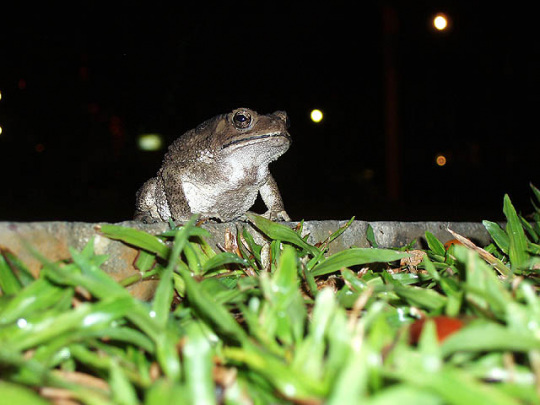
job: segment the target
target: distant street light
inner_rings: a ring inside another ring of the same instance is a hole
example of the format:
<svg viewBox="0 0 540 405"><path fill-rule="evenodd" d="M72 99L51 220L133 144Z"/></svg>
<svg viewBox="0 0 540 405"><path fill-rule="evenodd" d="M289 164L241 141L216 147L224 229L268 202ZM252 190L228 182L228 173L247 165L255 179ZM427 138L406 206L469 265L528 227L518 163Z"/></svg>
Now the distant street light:
<svg viewBox="0 0 540 405"><path fill-rule="evenodd" d="M433 21L433 27L439 31L443 31L447 29L449 24L449 19L447 15L443 13L439 13L434 16Z"/></svg>
<svg viewBox="0 0 540 405"><path fill-rule="evenodd" d="M310 116L312 121L316 123L317 123L321 122L323 118L323 114L321 110L317 109L313 109L311 112Z"/></svg>

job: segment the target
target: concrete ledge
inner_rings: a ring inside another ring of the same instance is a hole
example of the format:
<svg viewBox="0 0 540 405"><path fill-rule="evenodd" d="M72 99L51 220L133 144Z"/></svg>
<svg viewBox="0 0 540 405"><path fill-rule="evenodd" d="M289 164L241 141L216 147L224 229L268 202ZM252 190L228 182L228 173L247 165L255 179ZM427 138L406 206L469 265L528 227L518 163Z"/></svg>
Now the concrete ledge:
<svg viewBox="0 0 540 405"><path fill-rule="evenodd" d="M22 260L34 275L39 274L41 264L26 246L32 246L50 261L69 260L69 246L80 251L94 236L96 253L108 255L109 259L104 266L104 270L117 280L130 276L137 271L133 266L137 254L137 250L120 242L108 239L98 232L98 224L75 222L0 222L0 249L7 250L13 253ZM481 223L449 222L371 222L376 240L380 247L401 247L416 239L421 245L425 232L429 231L444 243L452 238L451 234L445 229L449 228L483 246L489 243L489 235ZM330 252L334 253L352 247L370 247L366 237L368 222L355 220L348 229L330 245ZM250 224L243 222L228 223L203 225L212 235L210 242L213 246L224 245L224 236L227 229L234 233L246 226L259 244L265 240ZM304 234L310 234L309 241L313 243L322 241L348 221L328 220L330 221L308 221L304 223ZM145 224L135 221L128 221L116 224L145 231L154 234L158 234L168 229L168 223ZM145 301L151 298L156 285L155 281L144 281L130 287L131 293ZM298 223L283 223L292 227Z"/></svg>

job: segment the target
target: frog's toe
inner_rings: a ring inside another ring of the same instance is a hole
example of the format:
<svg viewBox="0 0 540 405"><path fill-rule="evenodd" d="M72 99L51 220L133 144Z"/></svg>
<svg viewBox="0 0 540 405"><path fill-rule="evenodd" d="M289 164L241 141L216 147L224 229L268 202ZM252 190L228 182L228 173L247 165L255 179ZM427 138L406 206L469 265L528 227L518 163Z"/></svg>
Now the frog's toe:
<svg viewBox="0 0 540 405"><path fill-rule="evenodd" d="M262 216L273 221L291 221L290 217L289 216L286 212L285 210L277 211L273 211L269 210L264 214Z"/></svg>
<svg viewBox="0 0 540 405"><path fill-rule="evenodd" d="M285 210L283 210L276 213L276 219L283 221L285 221L290 222L291 220L290 216L287 214Z"/></svg>

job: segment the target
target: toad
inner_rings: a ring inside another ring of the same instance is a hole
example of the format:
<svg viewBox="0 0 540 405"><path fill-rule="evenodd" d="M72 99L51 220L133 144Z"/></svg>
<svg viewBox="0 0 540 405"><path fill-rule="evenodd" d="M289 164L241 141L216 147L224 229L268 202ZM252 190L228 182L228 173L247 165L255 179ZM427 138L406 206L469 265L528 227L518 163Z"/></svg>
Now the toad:
<svg viewBox="0 0 540 405"><path fill-rule="evenodd" d="M185 221L194 213L200 214L205 218L213 218L224 222L239 219L252 207L259 192L268 210L264 215L273 220L290 220L285 210L281 196L276 183L269 171L268 165L286 152L292 141L287 129L289 125L287 114L283 111L277 111L271 114L261 115L249 108L238 108L229 113L219 115L204 122L181 136L170 145L157 175L146 182L137 192L135 219L149 223L168 220Z"/></svg>

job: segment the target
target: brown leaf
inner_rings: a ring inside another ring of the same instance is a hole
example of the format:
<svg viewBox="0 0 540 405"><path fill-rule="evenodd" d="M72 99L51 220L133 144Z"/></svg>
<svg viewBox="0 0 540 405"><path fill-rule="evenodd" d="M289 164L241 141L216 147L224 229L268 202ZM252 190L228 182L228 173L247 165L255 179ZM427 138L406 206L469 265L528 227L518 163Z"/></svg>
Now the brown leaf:
<svg viewBox="0 0 540 405"><path fill-rule="evenodd" d="M424 257L425 255L426 257L426 252L425 252L421 250L411 250L413 251L408 251L406 252L410 255L408 257L401 259L400 264L400 266L405 267L406 265L411 272L416 273L417 271L417 267L422 261Z"/></svg>
<svg viewBox="0 0 540 405"><path fill-rule="evenodd" d="M462 244L459 240L455 239L452 239L443 244L446 251L447 250L453 245L462 245Z"/></svg>
<svg viewBox="0 0 540 405"><path fill-rule="evenodd" d="M224 234L225 243L224 250L227 252L239 254L236 252L239 252L238 244L236 236L233 234L229 228L226 228L225 235Z"/></svg>
<svg viewBox="0 0 540 405"><path fill-rule="evenodd" d="M421 334L426 320L431 319L435 324L438 340L440 344L443 341L449 336L454 333L458 331L464 326L464 322L459 319L446 316L436 316L431 318L423 318L416 321L411 324L409 328L409 339L412 344L417 344L419 340Z"/></svg>

